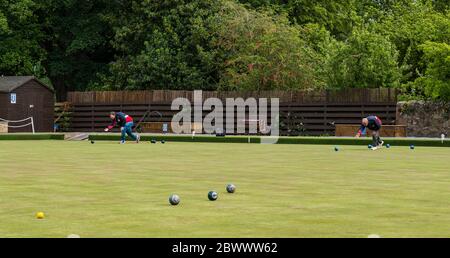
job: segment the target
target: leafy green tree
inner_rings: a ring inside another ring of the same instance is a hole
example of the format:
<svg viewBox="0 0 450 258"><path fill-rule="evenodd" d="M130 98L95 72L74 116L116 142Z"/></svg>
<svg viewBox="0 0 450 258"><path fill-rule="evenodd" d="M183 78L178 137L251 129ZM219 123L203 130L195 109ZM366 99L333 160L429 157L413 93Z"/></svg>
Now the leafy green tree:
<svg viewBox="0 0 450 258"><path fill-rule="evenodd" d="M40 62L45 59L45 52L41 48L39 42L43 35L37 24L37 18L34 13L36 6L34 2L30 0L20 0L14 1L0 0L0 74L7 75L23 75L34 74L38 76L42 76L44 72Z"/></svg>
<svg viewBox="0 0 450 258"><path fill-rule="evenodd" d="M107 64L113 60L114 49L110 46L109 41L112 36L112 29L109 23L108 17L113 16L119 11L117 1L97 0L69 0L65 1L49 0L20 0L14 1L0 0L0 73L11 75L34 75L51 83L55 89L58 100L65 100L67 90L82 90L99 80L96 74L107 70Z"/></svg>
<svg viewBox="0 0 450 258"><path fill-rule="evenodd" d="M360 23L360 20L356 13L356 9L355 0L343 0L339 1L319 0L290 0L285 4L292 20L299 24L316 23L324 26L334 36L339 39L344 39L351 34L353 26Z"/></svg>
<svg viewBox="0 0 450 258"><path fill-rule="evenodd" d="M435 9L436 10L441 12L445 12L450 10L450 2L447 0L432 0L433 5Z"/></svg>
<svg viewBox="0 0 450 258"><path fill-rule="evenodd" d="M438 100L443 100L450 101L450 45L445 43L437 43L428 41L420 46L420 48L424 53L424 58L427 62L427 67L425 71L425 75L416 80L413 85L413 89L422 91L427 98Z"/></svg>
<svg viewBox="0 0 450 258"><path fill-rule="evenodd" d="M325 27L334 36L340 39L344 39L351 34L352 27L360 22L360 20L356 13L357 0L343 0L339 1L319 0L239 0L239 2L247 4L256 8L266 7L287 12L292 23L300 25L310 24L308 23L318 24Z"/></svg>
<svg viewBox="0 0 450 258"><path fill-rule="evenodd" d="M391 5L390 12L386 14L381 22L372 25L373 30L389 39L396 47L399 52L398 59L398 63L404 68L403 71L402 83L412 82L425 72L426 64L423 60L423 51L418 47L426 41L444 42L450 38L450 14L445 15L434 10L431 1L419 1L405 0Z"/></svg>
<svg viewBox="0 0 450 258"><path fill-rule="evenodd" d="M398 86L400 77L400 71L397 65L397 51L392 43L384 37L378 34L364 30L355 30L346 42L336 42L332 48L332 52L328 61L327 71L328 77L327 86L334 88L340 88L344 87L357 88L388 87L394 87Z"/></svg>
<svg viewBox="0 0 450 258"><path fill-rule="evenodd" d="M317 0L184 0L160 1L142 0L0 0L0 75L34 75L51 83L56 90L58 100L64 100L67 90L106 89L245 89L279 89L337 87L394 87L400 83L404 92L414 97L446 98L447 77L437 72L445 73L448 66L444 57L450 41L450 13L448 0L345 0L339 1Z"/></svg>
<svg viewBox="0 0 450 258"><path fill-rule="evenodd" d="M2 11L1 9L0 11L0 33L5 33L8 29L7 20L5 15Z"/></svg>
<svg viewBox="0 0 450 258"><path fill-rule="evenodd" d="M229 3L219 16L223 20L215 43L222 51L225 58L225 64L222 69L220 88L227 90L242 90L305 89L317 88L323 86L316 76L314 54L314 50L308 46L302 38L300 28L289 24L287 17L274 15L260 11L248 10L240 5Z"/></svg>
<svg viewBox="0 0 450 258"><path fill-rule="evenodd" d="M40 40L40 44L47 54L43 64L52 83L55 88L58 100L64 100L66 96L66 92L70 90L83 90L99 81L98 75L107 71L107 64L113 60L114 55L114 51L109 42L113 36L113 32L110 23L111 16L116 16L120 10L120 1L100 0L68 0L64 1L54 0L40 0L36 12L39 18L38 22L41 31L45 33L45 37Z"/></svg>
<svg viewBox="0 0 450 258"><path fill-rule="evenodd" d="M115 25L115 35L113 41L113 47L117 50L116 60L111 64L110 75L105 77L106 88L113 89L214 89L218 81L218 75L215 49L211 44L214 33L215 15L222 7L222 2L215 0L174 0L172 1L134 1L129 4L125 13L118 19Z"/></svg>
<svg viewBox="0 0 450 258"><path fill-rule="evenodd" d="M237 2L239 2L245 5L246 6L255 7L253 8L258 8L272 6L279 5L281 1L277 0L240 0Z"/></svg>
<svg viewBox="0 0 450 258"><path fill-rule="evenodd" d="M301 36L309 47L312 49L311 55L314 61L314 69L316 72L316 76L319 81L324 83L328 82L329 78L329 71L327 66L334 52L335 54L337 47L341 45L339 43L323 25L315 24L310 23L305 25L301 26Z"/></svg>

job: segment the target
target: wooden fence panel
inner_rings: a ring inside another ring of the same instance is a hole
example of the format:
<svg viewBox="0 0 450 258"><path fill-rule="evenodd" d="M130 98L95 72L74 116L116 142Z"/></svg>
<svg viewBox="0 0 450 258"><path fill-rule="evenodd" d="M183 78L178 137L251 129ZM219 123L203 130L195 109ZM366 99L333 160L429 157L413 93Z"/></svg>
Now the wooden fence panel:
<svg viewBox="0 0 450 258"><path fill-rule="evenodd" d="M335 124L359 124L362 117L373 114L379 116L385 124L395 124L396 114L397 91L393 89L347 89L338 91L272 91L226 92L202 91L203 102L208 98L219 98L225 104L226 98L279 98L280 102L280 131L282 135L334 135ZM148 111L151 115L145 118L144 122L169 122L179 110L171 110L171 104L173 100L179 97L187 98L192 104L191 108L194 109L194 91L176 91L154 90L152 91L143 91L93 92L69 92L68 97L73 107L71 111L72 121L71 131L87 132L92 131L100 131L109 124L108 115L110 111L122 111L134 117L135 121L140 121ZM236 128L237 122L235 111L234 122ZM202 116L206 116L210 112L204 111ZM267 114L270 115L270 106ZM248 109L245 117L248 117ZM226 118L224 113L224 123Z"/></svg>
<svg viewBox="0 0 450 258"><path fill-rule="evenodd" d="M396 108L396 104L394 103L379 105L363 104L347 106L341 103L332 105L304 104L286 104L282 103L280 106L280 130L282 135L334 135L334 124L359 124L362 117L374 114L378 115L382 119L385 124L395 124ZM108 115L110 110L122 111L134 117L135 121L141 120L147 111L151 111L150 115L145 118L144 122L170 122L172 118L179 110L171 110L171 103L151 105L118 105L74 105L72 111L72 131L100 131L110 123ZM234 113L234 124L237 125L236 112ZM225 123L227 116L224 110L223 118ZM204 112L202 114L204 118L209 112ZM249 115L247 109L246 118L248 119ZM270 121L270 107L268 113ZM192 122L194 120L192 112Z"/></svg>
<svg viewBox="0 0 450 258"><path fill-rule="evenodd" d="M326 102L333 103L362 103L397 102L397 93L395 89L383 88L377 89L346 89L335 91L336 90L302 91L262 91L230 92L202 91L202 99L214 97L223 100L227 98L236 98L240 97L245 98L252 97L257 98L279 98L280 102L313 103L322 103ZM170 102L179 97L186 98L192 102L194 95L193 91L181 91L159 90L151 91L114 91L92 92L68 92L68 101L74 104L99 104L103 103L142 104L157 102Z"/></svg>

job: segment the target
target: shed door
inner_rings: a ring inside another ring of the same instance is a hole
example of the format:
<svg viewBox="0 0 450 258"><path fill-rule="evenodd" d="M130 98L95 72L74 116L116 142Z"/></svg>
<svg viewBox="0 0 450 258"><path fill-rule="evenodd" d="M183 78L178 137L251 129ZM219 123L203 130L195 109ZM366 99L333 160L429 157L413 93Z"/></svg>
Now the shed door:
<svg viewBox="0 0 450 258"><path fill-rule="evenodd" d="M35 130L38 131L39 110L40 104L41 106L43 101L39 100L43 98L38 95L30 96L28 94L26 102L25 99L23 104L22 102L23 118L26 118L33 117L34 120ZM23 131L27 132L31 132L31 126L27 126ZM31 122L28 119L27 123Z"/></svg>
<svg viewBox="0 0 450 258"><path fill-rule="evenodd" d="M33 117L34 121L35 128L36 132L41 130L41 123L40 118L41 120L43 114L39 114L44 110L44 98L43 94L34 94L30 99L29 104L28 102L27 107L28 117Z"/></svg>

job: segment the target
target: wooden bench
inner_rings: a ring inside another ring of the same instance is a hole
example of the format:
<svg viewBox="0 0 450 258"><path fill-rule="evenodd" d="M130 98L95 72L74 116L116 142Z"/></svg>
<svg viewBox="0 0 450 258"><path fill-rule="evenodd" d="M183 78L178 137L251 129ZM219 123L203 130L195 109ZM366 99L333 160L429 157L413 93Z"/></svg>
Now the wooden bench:
<svg viewBox="0 0 450 258"><path fill-rule="evenodd" d="M173 133L173 131L171 127L171 122L141 122L139 126L142 133ZM196 133L201 134L202 132L202 124L194 123L192 123L191 128L192 131L196 130ZM164 132L163 128L166 127L167 131L165 132Z"/></svg>
<svg viewBox="0 0 450 258"><path fill-rule="evenodd" d="M384 137L407 137L407 134L406 125L383 125L380 131L380 135ZM354 124L336 124L335 136L347 136L345 137L355 136L358 131L360 127L360 125ZM372 133L368 128L366 137L367 136L371 137Z"/></svg>

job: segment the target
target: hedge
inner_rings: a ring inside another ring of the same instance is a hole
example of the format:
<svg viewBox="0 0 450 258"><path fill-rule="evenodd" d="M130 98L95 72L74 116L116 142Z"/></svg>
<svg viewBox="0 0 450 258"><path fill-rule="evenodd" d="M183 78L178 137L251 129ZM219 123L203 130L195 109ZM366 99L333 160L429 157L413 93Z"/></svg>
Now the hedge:
<svg viewBox="0 0 450 258"><path fill-rule="evenodd" d="M141 141L149 141L153 139L160 141L162 140L176 142L198 142L233 143L249 143L249 139L250 137L250 143L260 143L260 137L252 136L251 137L243 136L224 136L226 137L206 136L202 135L193 137L189 135L141 135ZM100 134L102 135L94 134L89 135L89 140L110 141L120 141L120 135L114 134Z"/></svg>
<svg viewBox="0 0 450 258"><path fill-rule="evenodd" d="M64 134L16 134L12 133L14 134L0 134L0 140L64 140Z"/></svg>
<svg viewBox="0 0 450 258"><path fill-rule="evenodd" d="M199 142L222 143L250 143L260 143L262 139L258 136L231 136L219 137L208 135L195 136L194 138L189 135L141 135L141 141L149 141L153 139L159 141L164 140L170 142ZM362 138L358 139L354 138L328 137L280 137L277 144L309 144L332 145L368 145L372 143L371 138ZM394 146L409 146L412 144L416 146L443 147L450 147L450 140L446 140L442 143L440 139L404 138L386 138L384 143ZM93 134L89 136L89 140L108 141L119 141L121 136L114 134Z"/></svg>
<svg viewBox="0 0 450 258"><path fill-rule="evenodd" d="M258 136L229 136L219 137L211 135L200 135L193 137L190 135L141 135L141 141L149 141L153 139L159 141L164 140L170 142L193 142L216 143L261 143L261 138ZM279 137L277 144L309 144L332 145L367 145L372 143L371 138L363 138L359 139L353 138L329 137ZM440 139L420 138L386 138L384 143L388 143L393 146L408 146L412 144L416 146L443 147L450 147L450 140L446 140L442 143ZM64 140L64 134L0 134L0 140ZM108 141L120 141L120 135L116 134L89 134L89 140Z"/></svg>

